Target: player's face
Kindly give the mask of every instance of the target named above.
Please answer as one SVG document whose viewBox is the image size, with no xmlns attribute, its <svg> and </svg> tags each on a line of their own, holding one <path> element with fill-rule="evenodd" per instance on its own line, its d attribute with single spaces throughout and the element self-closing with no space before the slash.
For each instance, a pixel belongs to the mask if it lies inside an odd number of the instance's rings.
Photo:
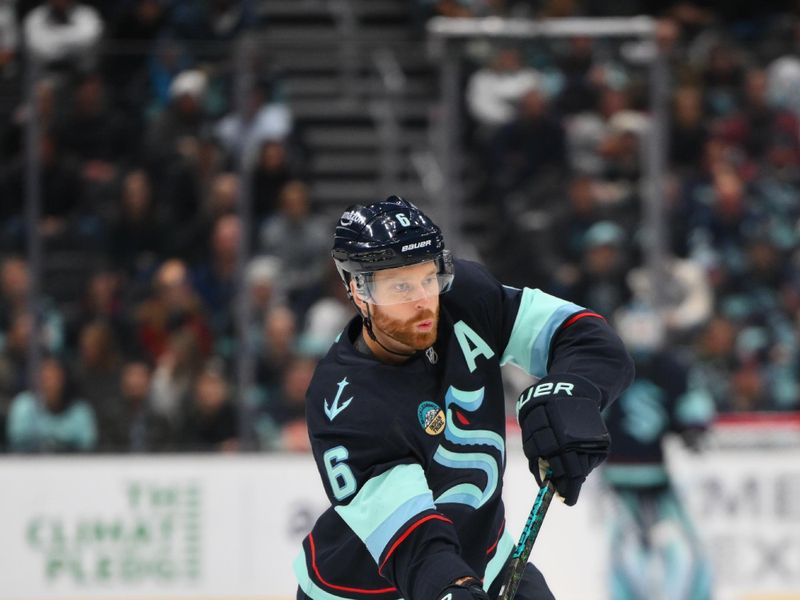
<svg viewBox="0 0 800 600">
<path fill-rule="evenodd" d="M 416 299 L 406 302 L 401 302 L 388 305 L 371 304 L 370 310 L 376 335 L 383 334 L 406 349 L 425 350 L 436 342 L 439 311 L 439 289 L 437 275 L 437 267 L 433 261 L 414 265 L 375 272 L 375 294 L 393 294 L 404 293 Z"/>
</svg>

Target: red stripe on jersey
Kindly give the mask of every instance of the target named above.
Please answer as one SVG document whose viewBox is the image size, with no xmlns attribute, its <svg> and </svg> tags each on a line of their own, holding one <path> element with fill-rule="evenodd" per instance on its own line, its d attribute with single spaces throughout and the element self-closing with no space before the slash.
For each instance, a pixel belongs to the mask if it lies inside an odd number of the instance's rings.
<svg viewBox="0 0 800 600">
<path fill-rule="evenodd" d="M 381 574 L 382 570 L 386 564 L 391 555 L 402 542 L 419 526 L 425 522 L 431 520 L 441 520 L 452 524 L 452 521 L 446 517 L 438 514 L 431 514 L 417 521 L 408 527 L 406 531 L 396 540 L 386 555 L 377 572 Z"/>
<path fill-rule="evenodd" d="M 499 529 L 497 537 L 495 541 L 486 551 L 487 556 L 493 552 L 497 546 L 501 538 L 504 531 L 505 521 L 504 519 Z"/>
<path fill-rule="evenodd" d="M 455 415 L 458 421 L 463 425 L 469 425 L 470 423 L 466 416 L 465 416 L 459 411 L 455 411 Z"/>
<path fill-rule="evenodd" d="M 604 317 L 596 313 L 586 311 L 588 312 L 582 312 L 578 314 L 574 315 L 564 323 L 561 327 L 562 330 L 569 327 L 579 320 L 585 317 L 590 317 L 599 318 L 605 321 Z"/>
<path fill-rule="evenodd" d="M 313 534 L 309 534 L 309 540 L 312 558 L 312 568 L 319 582 L 332 589 L 348 592 L 352 592 L 364 594 L 379 594 L 393 592 L 397 591 L 397 588 L 393 587 L 371 590 L 336 585 L 328 582 L 322 577 L 316 563 L 316 555 L 315 546 L 313 538 Z"/>
</svg>

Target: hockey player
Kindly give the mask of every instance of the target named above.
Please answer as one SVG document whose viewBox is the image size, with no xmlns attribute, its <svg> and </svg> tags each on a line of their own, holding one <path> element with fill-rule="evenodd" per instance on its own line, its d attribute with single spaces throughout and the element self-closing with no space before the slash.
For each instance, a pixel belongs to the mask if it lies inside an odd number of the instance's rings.
<svg viewBox="0 0 800 600">
<path fill-rule="evenodd" d="M 610 441 L 599 412 L 623 391 L 633 377 L 632 363 L 620 340 L 598 314 L 534 289 L 501 286 L 477 263 L 452 259 L 438 227 L 413 204 L 394 196 L 367 206 L 352 206 L 342 215 L 335 232 L 332 256 L 358 314 L 319 364 L 307 393 L 307 420 L 313 451 L 331 506 L 317 521 L 293 567 L 299 582 L 298 598 L 329 599 L 483 600 L 496 596 L 515 539 L 506 531 L 501 493 L 505 461 L 505 414 L 500 366 L 510 360 L 541 380 L 521 394 L 517 407 L 525 453 L 540 484 L 540 466 L 549 464 L 555 488 L 569 506 L 576 502 L 584 479 L 604 458 Z M 529 563 L 516 597 L 524 600 L 553 598 L 541 573 Z"/>
<path fill-rule="evenodd" d="M 610 596 L 611 600 L 647 600 L 655 598 L 674 600 L 708 600 L 712 595 L 711 567 L 690 517 L 674 488 L 666 465 L 663 443 L 668 435 L 676 433 L 690 450 L 699 451 L 702 437 L 713 421 L 715 410 L 712 397 L 694 376 L 680 356 L 664 346 L 665 332 L 653 310 L 635 306 L 617 311 L 616 326 L 636 362 L 636 379 L 604 416 L 613 441 L 602 474 L 612 493 L 614 516 L 609 520 Z"/>
</svg>

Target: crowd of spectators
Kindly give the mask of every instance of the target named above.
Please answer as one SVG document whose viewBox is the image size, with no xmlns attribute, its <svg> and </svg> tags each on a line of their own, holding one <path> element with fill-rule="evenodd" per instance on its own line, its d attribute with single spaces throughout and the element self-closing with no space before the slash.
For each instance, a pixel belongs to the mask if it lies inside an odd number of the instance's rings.
<svg viewBox="0 0 800 600">
<path fill-rule="evenodd" d="M 671 77 L 665 200 L 666 256 L 658 281 L 647 272 L 648 234 L 643 225 L 643 150 L 650 124 L 647 68 L 654 49 L 639 41 L 577 37 L 551 42 L 473 44 L 465 46 L 469 73 L 464 86 L 468 126 L 465 135 L 469 151 L 471 203 L 482 208 L 486 254 L 496 273 L 515 285 L 538 280 L 544 289 L 593 309 L 622 326 L 651 320 L 660 330 L 651 343 L 670 347 L 692 366 L 692 383 L 711 392 L 720 411 L 788 411 L 800 409 L 800 61 L 796 56 L 800 37 L 799 15 L 771 6 L 740 14 L 710 11 L 703 3 L 666 3 L 657 23 L 656 43 L 667 59 Z M 441 14 L 472 9 L 476 16 L 523 10 L 542 3 L 559 16 L 586 16 L 596 3 L 440 2 L 434 8 Z M 647 3 L 633 3 L 630 13 L 609 11 L 610 16 L 634 14 Z"/>
<path fill-rule="evenodd" d="M 283 100 L 279 79 L 267 61 L 253 65 L 253 86 L 239 109 L 230 41 L 256 24 L 252 2 L 157 0 L 92 2 L 49 0 L 42 2 L 0 2 L 0 98 L 4 98 L 0 142 L 4 159 L 0 174 L 0 448 L 9 452 L 74 451 L 114 452 L 307 449 L 302 400 L 315 365 L 349 315 L 345 297 L 335 287 L 327 257 L 327 232 L 310 208 L 309 190 L 297 149 L 291 107 Z M 41 201 L 37 230 L 43 245 L 42 269 L 35 281 L 28 263 L 26 134 L 32 119 L 37 119 Z M 239 202 L 244 184 L 251 190 L 251 219 L 242 224 Z M 27 75 L 35 73 L 32 104 L 24 96 Z M 250 362 L 240 360 L 240 335 L 249 350 Z M 247 303 L 237 301 L 241 271 Z M 249 260 L 239 260 L 243 242 L 251 251 Z M 30 364 L 31 346 L 36 348 L 38 368 Z M 246 390 L 235 388 L 238 381 L 249 382 Z"/>
<path fill-rule="evenodd" d="M 329 228 L 312 209 L 291 109 L 267 60 L 254 66 L 254 84 L 241 109 L 235 102 L 229 42 L 257 23 L 250 1 L 129 0 L 116 2 L 0 0 L 0 193 L 0 449 L 10 452 L 65 451 L 142 452 L 152 451 L 307 450 L 303 396 L 316 363 L 352 313 L 328 256 Z M 671 298 L 659 313 L 667 338 L 697 356 L 694 378 L 713 391 L 720 410 L 792 410 L 798 405 L 800 274 L 798 257 L 800 62 L 794 57 L 800 38 L 797 19 L 763 19 L 748 29 L 681 6 L 660 22 L 659 39 L 670 58 L 674 80 L 669 155 L 668 206 L 672 256 L 667 265 Z M 504 282 L 538 286 L 617 319 L 622 312 L 652 311 L 653 282 L 641 268 L 640 142 L 648 126 L 642 48 L 577 38 L 550 45 L 474 46 L 468 51 L 473 73 L 465 83 L 465 105 L 470 118 L 471 200 L 491 213 L 489 238 L 503 242 L 487 249 L 486 260 Z M 419 2 L 420 14 L 564 16 L 590 14 L 575 2 L 494 2 Z M 32 281 L 26 243 L 27 127 L 37 120 L 41 211 L 36 227 L 44 248 L 41 280 Z M 243 224 L 239 204 L 243 185 L 251 192 L 251 219 Z M 23 94 L 26 75 L 35 72 L 31 103 Z M 41 359 L 35 372 L 29 360 L 33 346 Z M 238 255 L 243 243 L 251 250 L 246 261 Z"/>
</svg>

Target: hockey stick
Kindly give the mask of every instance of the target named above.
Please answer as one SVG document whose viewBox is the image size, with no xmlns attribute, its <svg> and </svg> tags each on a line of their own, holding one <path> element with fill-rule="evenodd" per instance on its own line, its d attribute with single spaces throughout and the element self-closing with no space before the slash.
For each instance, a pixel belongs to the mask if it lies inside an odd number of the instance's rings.
<svg viewBox="0 0 800 600">
<path fill-rule="evenodd" d="M 540 488 L 519 540 L 511 556 L 511 560 L 498 595 L 498 600 L 512 600 L 516 593 L 533 546 L 538 534 L 551 501 L 556 490 L 548 478 L 544 486 Z"/>
</svg>

